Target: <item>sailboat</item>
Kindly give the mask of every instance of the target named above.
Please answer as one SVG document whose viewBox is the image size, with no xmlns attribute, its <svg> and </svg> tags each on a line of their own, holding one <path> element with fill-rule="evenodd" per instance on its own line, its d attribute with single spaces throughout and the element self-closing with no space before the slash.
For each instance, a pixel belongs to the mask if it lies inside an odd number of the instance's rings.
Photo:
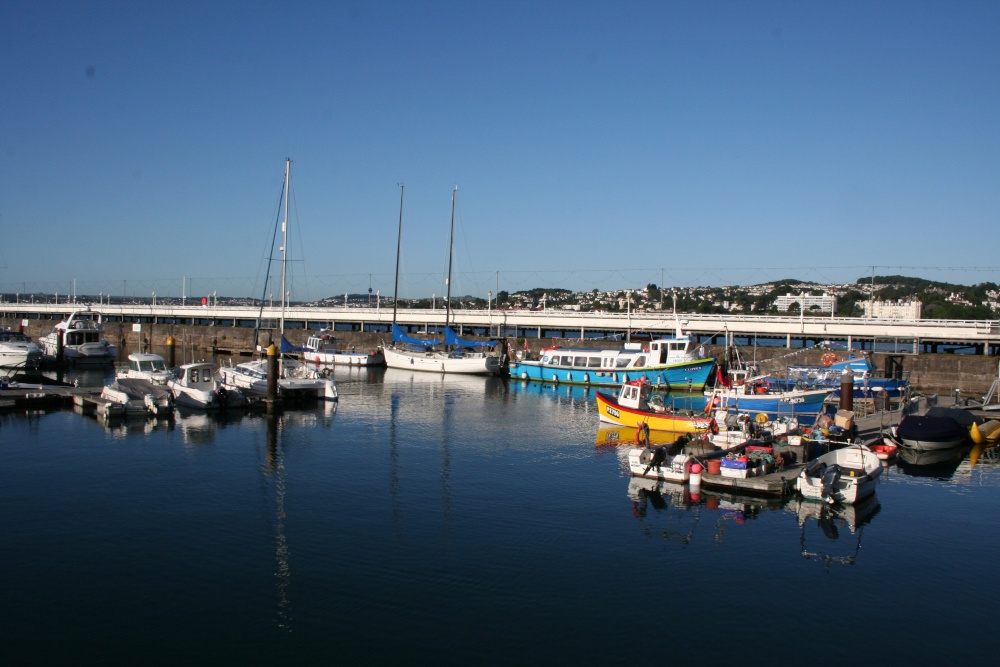
<svg viewBox="0 0 1000 667">
<path fill-rule="evenodd" d="M 297 361 L 282 358 L 284 353 L 294 348 L 284 338 L 285 313 L 287 296 L 286 278 L 288 215 L 291 159 L 286 158 L 284 186 L 284 216 L 281 226 L 283 237 L 281 267 L 281 297 L 279 368 L 278 388 L 279 394 L 289 398 L 308 398 L 326 401 L 338 401 L 338 392 L 336 384 L 333 380 L 322 377 L 313 370 Z M 219 372 L 223 386 L 261 395 L 267 394 L 267 358 L 263 358 L 230 366 L 220 367 Z"/>
<path fill-rule="evenodd" d="M 406 187 L 401 185 L 401 196 L 399 226 L 397 245 L 396 277 L 393 312 L 392 333 L 392 346 L 382 346 L 386 364 L 390 368 L 417 371 L 458 374 L 495 375 L 502 369 L 499 354 L 481 350 L 497 345 L 493 342 L 482 342 L 463 340 L 450 328 L 450 299 L 452 267 L 455 207 L 458 187 L 453 190 L 451 216 L 451 233 L 449 245 L 449 258 L 444 339 L 444 349 L 440 348 L 441 340 L 423 340 L 408 336 L 396 322 L 398 297 L 399 257 L 401 241 L 403 202 Z"/>
</svg>

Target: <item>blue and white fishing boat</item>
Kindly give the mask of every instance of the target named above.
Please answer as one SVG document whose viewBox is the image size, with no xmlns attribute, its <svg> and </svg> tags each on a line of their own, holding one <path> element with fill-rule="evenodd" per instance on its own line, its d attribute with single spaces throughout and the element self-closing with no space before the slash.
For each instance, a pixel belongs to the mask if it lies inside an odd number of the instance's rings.
<svg viewBox="0 0 1000 667">
<path fill-rule="evenodd" d="M 525 359 L 510 362 L 510 378 L 520 380 L 603 386 L 618 386 L 630 381 L 645 379 L 655 387 L 697 391 L 704 387 L 715 366 L 715 359 L 710 357 L 700 358 L 696 351 L 691 349 L 692 341 L 682 330 L 682 323 L 677 321 L 676 337 L 654 339 L 645 347 L 638 343 L 626 343 L 623 348 L 609 349 L 557 347 L 543 349 L 538 360 Z"/>
<path fill-rule="evenodd" d="M 828 352 L 822 356 L 822 365 L 790 365 L 787 369 L 787 377 L 781 381 L 784 388 L 817 389 L 826 388 L 833 392 L 834 396 L 839 396 L 844 371 L 848 369 L 853 376 L 853 398 L 871 398 L 876 394 L 886 393 L 893 398 L 897 398 L 906 393 L 911 385 L 901 370 L 895 378 L 877 370 L 867 355 L 855 357 L 853 353 L 846 359 L 839 359 L 835 353 Z"/>
<path fill-rule="evenodd" d="M 739 385 L 731 382 L 717 384 L 714 388 L 704 392 L 707 399 L 706 410 L 714 409 L 753 413 L 764 413 L 768 416 L 815 415 L 821 412 L 825 401 L 831 393 L 830 389 L 797 389 L 785 390 L 776 386 L 771 378 L 764 376 L 749 377 Z"/>
</svg>

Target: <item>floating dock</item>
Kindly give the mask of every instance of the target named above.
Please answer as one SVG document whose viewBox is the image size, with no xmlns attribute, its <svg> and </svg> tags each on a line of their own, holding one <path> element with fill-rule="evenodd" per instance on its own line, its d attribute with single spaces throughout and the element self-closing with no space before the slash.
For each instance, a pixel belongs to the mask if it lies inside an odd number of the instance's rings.
<svg viewBox="0 0 1000 667">
<path fill-rule="evenodd" d="M 783 496 L 791 494 L 795 491 L 797 477 L 803 468 L 804 464 L 793 464 L 776 471 L 762 475 L 744 478 L 728 477 L 720 475 L 709 474 L 703 470 L 701 474 L 701 485 L 708 488 L 725 490 L 731 493 L 739 492 L 773 496 Z"/>
</svg>

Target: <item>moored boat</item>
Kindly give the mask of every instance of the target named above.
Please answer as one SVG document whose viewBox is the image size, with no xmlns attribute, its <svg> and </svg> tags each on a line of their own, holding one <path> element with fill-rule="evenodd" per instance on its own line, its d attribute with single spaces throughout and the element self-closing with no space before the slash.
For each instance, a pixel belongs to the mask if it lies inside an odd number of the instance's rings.
<svg viewBox="0 0 1000 667">
<path fill-rule="evenodd" d="M 969 429 L 958 422 L 952 416 L 944 415 L 926 414 L 922 415 L 906 415 L 895 428 L 894 436 L 904 447 L 919 451 L 948 450 L 965 445 L 969 438 Z"/>
<path fill-rule="evenodd" d="M 898 444 L 889 437 L 883 435 L 865 445 L 882 461 L 889 461 L 896 457 L 899 448 Z"/>
<path fill-rule="evenodd" d="M 170 416 L 173 410 L 173 398 L 170 391 L 161 384 L 155 384 L 147 379 L 118 377 L 109 385 L 103 387 L 101 397 L 122 406 L 126 416 L 133 416 L 146 415 L 158 418 L 162 418 Z"/>
<path fill-rule="evenodd" d="M 617 398 L 602 392 L 596 393 L 600 421 L 627 427 L 636 427 L 644 423 L 652 430 L 679 432 L 686 433 L 718 433 L 719 429 L 715 419 L 702 413 L 695 413 L 691 411 L 673 411 L 665 406 L 661 396 L 652 392 L 650 383 L 642 379 L 622 384 Z"/>
<path fill-rule="evenodd" d="M 225 387 L 220 382 L 217 373 L 218 367 L 214 362 L 201 361 L 182 365 L 168 381 L 167 385 L 173 396 L 176 405 L 201 410 L 214 410 L 241 407 L 245 404 L 245 397 L 238 389 Z"/>
<path fill-rule="evenodd" d="M 0 331 L 0 367 L 7 368 L 37 368 L 41 362 L 42 353 L 38 346 L 25 334 L 21 331 L 8 329 Z"/>
<path fill-rule="evenodd" d="M 826 502 L 854 503 L 874 493 L 875 489 L 875 481 L 882 471 L 881 461 L 876 454 L 863 445 L 852 445 L 831 451 L 818 457 L 807 464 L 797 478 L 797 488 L 804 498 Z"/>
<path fill-rule="evenodd" d="M 324 329 L 319 334 L 309 337 L 302 352 L 303 360 L 320 365 L 378 366 L 386 366 L 385 358 L 381 351 L 376 349 L 365 352 L 359 352 L 355 350 L 347 350 L 340 348 L 335 344 L 336 340 L 329 331 Z"/>
<path fill-rule="evenodd" d="M 822 365 L 788 365 L 786 378 L 780 381 L 784 388 L 790 389 L 797 386 L 801 388 L 826 388 L 838 397 L 844 380 L 843 375 L 845 370 L 849 372 L 852 382 L 854 398 L 870 398 L 885 391 L 892 398 L 897 398 L 905 394 L 909 388 L 909 380 L 901 370 L 893 376 L 877 370 L 867 354 L 856 356 L 851 352 L 846 359 L 839 359 L 836 353 L 828 352 L 822 356 Z"/>
<path fill-rule="evenodd" d="M 62 353 L 64 361 L 74 365 L 97 364 L 113 364 L 118 349 L 106 340 L 100 316 L 88 308 L 74 311 L 65 319 L 56 324 L 52 331 L 39 339 L 39 345 L 45 355 L 56 358 Z"/>
<path fill-rule="evenodd" d="M 633 448 L 628 451 L 628 463 L 631 474 L 639 477 L 683 483 L 689 480 L 691 472 L 691 466 L 698 461 L 694 457 L 682 452 L 670 454 L 671 448 L 667 446 Z"/>
<path fill-rule="evenodd" d="M 781 416 L 817 414 L 821 412 L 823 405 L 830 393 L 829 389 L 798 390 L 781 390 L 774 387 L 767 377 L 760 376 L 747 379 L 742 385 L 717 385 L 714 389 L 704 391 L 708 402 L 712 409 L 724 409 L 752 413 L 764 413 L 768 416 Z"/>
<path fill-rule="evenodd" d="M 166 367 L 164 358 L 160 354 L 135 352 L 128 354 L 128 365 L 117 372 L 117 377 L 144 379 L 156 384 L 165 384 L 174 374 Z"/>
<path fill-rule="evenodd" d="M 700 357 L 692 347 L 692 340 L 683 331 L 683 322 L 677 320 L 675 337 L 654 339 L 645 346 L 638 343 L 626 343 L 623 347 L 607 349 L 556 347 L 542 349 L 540 359 L 511 361 L 510 374 L 512 379 L 572 384 L 617 386 L 634 380 L 645 379 L 657 387 L 696 391 L 703 389 L 715 367 L 715 358 Z"/>
<path fill-rule="evenodd" d="M 396 306 L 398 299 L 399 263 L 402 227 L 403 195 L 406 189 L 401 186 L 400 218 L 397 240 L 396 287 L 393 302 L 393 319 L 391 327 L 391 346 L 383 345 L 381 350 L 388 368 L 406 370 L 447 374 L 484 375 L 497 375 L 506 369 L 506 346 L 493 341 L 471 341 L 462 339 L 450 328 L 451 306 L 451 283 L 455 209 L 458 187 L 454 189 L 452 197 L 448 276 L 445 306 L 444 348 L 439 350 L 440 340 L 424 340 L 408 336 L 396 322 Z"/>
</svg>

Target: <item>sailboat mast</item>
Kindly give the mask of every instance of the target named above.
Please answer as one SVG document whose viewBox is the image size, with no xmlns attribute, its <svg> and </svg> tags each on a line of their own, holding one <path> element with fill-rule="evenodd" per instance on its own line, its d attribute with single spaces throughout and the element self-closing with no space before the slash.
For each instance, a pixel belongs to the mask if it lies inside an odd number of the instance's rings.
<svg viewBox="0 0 1000 667">
<path fill-rule="evenodd" d="M 400 263 L 401 236 L 403 216 L 403 204 L 405 193 L 405 184 L 400 184 L 401 192 L 399 219 L 397 242 L 396 270 L 394 291 L 393 308 L 393 324 L 396 323 L 397 314 L 398 292 L 399 269 Z"/>
<path fill-rule="evenodd" d="M 283 338 L 286 300 L 286 260 L 288 216 L 289 201 L 290 167 L 291 159 L 286 157 L 285 186 L 284 217 L 282 225 L 283 240 L 281 250 L 282 254 L 281 289 L 281 305 L 280 328 L 280 334 Z M 281 343 L 279 338 L 279 347 Z"/>
<path fill-rule="evenodd" d="M 448 274 L 447 285 L 446 308 L 446 318 L 445 327 L 449 326 L 450 322 L 450 301 L 452 274 L 453 245 L 455 210 L 455 206 L 458 189 L 456 185 L 453 191 L 451 214 L 451 227 L 449 243 L 449 253 Z"/>
</svg>

